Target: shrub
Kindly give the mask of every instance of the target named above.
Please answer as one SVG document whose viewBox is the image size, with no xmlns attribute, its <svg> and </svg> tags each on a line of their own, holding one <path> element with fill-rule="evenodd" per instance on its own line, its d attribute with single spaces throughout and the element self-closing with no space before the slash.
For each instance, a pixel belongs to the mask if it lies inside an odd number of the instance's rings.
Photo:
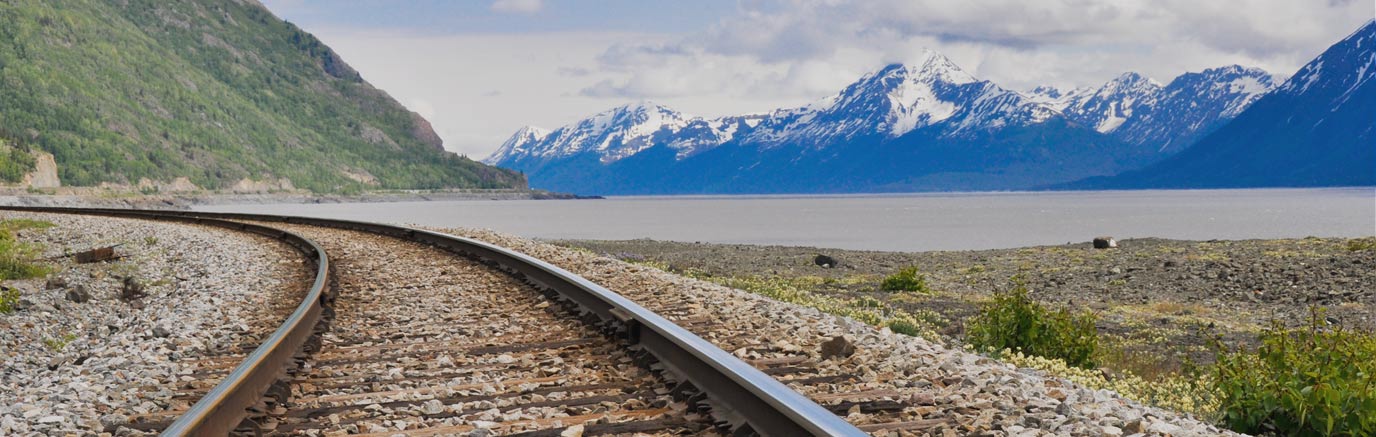
<svg viewBox="0 0 1376 437">
<path fill-rule="evenodd" d="M 1376 237 L 1369 237 L 1365 238 L 1358 238 L 1347 240 L 1347 250 L 1352 251 L 1359 251 L 1376 250 Z"/>
<path fill-rule="evenodd" d="M 6 314 L 11 313 L 15 310 L 20 298 L 20 294 L 18 290 L 13 288 L 0 288 L 0 314 Z"/>
<path fill-rule="evenodd" d="M 884 279 L 881 284 L 881 289 L 887 291 L 899 292 L 903 291 L 916 292 L 928 292 L 925 276 L 918 273 L 917 267 L 910 267 L 900 270 L 899 272 L 889 276 Z"/>
<path fill-rule="evenodd" d="M 1072 312 L 1066 309 L 1050 309 L 1029 299 L 1025 284 L 1018 281 L 1012 291 L 995 293 L 992 299 L 981 306 L 980 314 L 972 319 L 967 329 L 966 341 L 977 349 L 986 352 L 996 352 L 1008 349 L 1030 355 L 1063 360 L 1069 365 L 1084 368 L 1095 367 L 1094 357 L 1099 341 L 1095 324 L 1097 317 L 1089 312 Z"/>
<path fill-rule="evenodd" d="M 1376 336 L 1371 332 L 1325 326 L 1322 311 L 1316 310 L 1308 327 L 1288 329 L 1276 321 L 1261 336 L 1261 344 L 1254 352 L 1243 349 L 1229 350 L 1218 343 L 1214 383 L 1221 400 L 1220 407 L 1225 425 L 1236 431 L 1250 433 L 1268 432 L 1283 435 L 1350 436 L 1376 434 L 1376 387 Z"/>
</svg>

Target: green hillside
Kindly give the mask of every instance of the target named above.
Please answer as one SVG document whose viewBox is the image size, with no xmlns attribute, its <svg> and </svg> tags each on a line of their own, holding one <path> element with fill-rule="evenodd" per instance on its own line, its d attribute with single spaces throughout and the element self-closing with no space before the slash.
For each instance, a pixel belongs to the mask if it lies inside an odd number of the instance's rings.
<svg viewBox="0 0 1376 437">
<path fill-rule="evenodd" d="M 242 179 L 263 180 L 287 177 L 295 186 L 316 191 L 336 191 L 366 188 L 523 188 L 525 179 L 515 172 L 491 167 L 445 152 L 427 122 L 363 80 L 334 51 L 294 25 L 281 20 L 252 0 L 0 0 L 0 137 L 55 155 L 63 185 L 88 186 L 106 182 L 135 184 L 141 177 L 164 182 L 183 175 L 202 188 L 225 188 Z M 15 166 L 9 153 L 0 155 L 0 170 Z"/>
</svg>

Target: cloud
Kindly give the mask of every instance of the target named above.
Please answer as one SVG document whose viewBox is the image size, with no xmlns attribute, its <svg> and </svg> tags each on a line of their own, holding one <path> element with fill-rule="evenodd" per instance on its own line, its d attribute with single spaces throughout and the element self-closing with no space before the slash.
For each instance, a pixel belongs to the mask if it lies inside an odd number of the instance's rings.
<svg viewBox="0 0 1376 437">
<path fill-rule="evenodd" d="M 492 3 L 490 9 L 495 12 L 506 13 L 531 14 L 540 12 L 543 8 L 543 4 L 541 0 L 497 0 Z"/>
<path fill-rule="evenodd" d="M 669 42 L 610 46 L 598 59 L 603 70 L 620 74 L 583 90 L 584 95 L 664 98 L 711 90 L 760 96 L 811 93 L 825 86 L 834 92 L 861 73 L 891 62 L 911 61 L 927 47 L 940 51 L 977 76 L 1017 90 L 1048 83 L 1064 86 L 1093 86 L 1126 71 L 1138 71 L 1165 82 L 1182 73 L 1234 63 L 1260 67 L 1281 75 L 1289 74 L 1371 16 L 1370 3 L 1338 0 L 1321 3 L 1286 0 L 1238 0 L 1226 2 L 1179 0 L 1132 2 L 1072 0 L 994 0 L 958 2 L 939 0 L 742 0 L 738 13 L 696 33 Z M 849 80 L 836 82 L 826 71 L 857 72 Z"/>
<path fill-rule="evenodd" d="M 568 16 L 602 30 L 592 31 L 476 31 L 464 28 L 418 31 L 414 28 L 311 28 L 373 83 L 428 117 L 453 151 L 483 157 L 524 124 L 557 127 L 629 101 L 650 99 L 690 114 L 713 116 L 758 112 L 804 104 L 827 96 L 886 63 L 914 61 L 926 47 L 942 52 L 975 76 L 1018 91 L 1045 84 L 1067 87 L 1098 85 L 1126 71 L 1137 71 L 1164 82 L 1182 73 L 1231 64 L 1255 66 L 1286 76 L 1372 16 L 1370 1 L 1208 0 L 1156 0 L 1149 2 L 1105 0 L 988 0 L 957 2 L 933 0 L 740 0 L 732 14 L 706 18 L 692 30 L 618 31 L 612 23 L 587 17 L 618 17 L 627 22 L 661 19 L 656 8 L 620 9 L 600 3 L 584 4 L 588 16 Z M 503 0 L 491 3 L 492 14 L 542 12 L 540 1 Z M 299 0 L 272 0 L 273 8 L 296 6 Z M 511 20 L 534 21 L 521 17 L 496 17 Z"/>
</svg>

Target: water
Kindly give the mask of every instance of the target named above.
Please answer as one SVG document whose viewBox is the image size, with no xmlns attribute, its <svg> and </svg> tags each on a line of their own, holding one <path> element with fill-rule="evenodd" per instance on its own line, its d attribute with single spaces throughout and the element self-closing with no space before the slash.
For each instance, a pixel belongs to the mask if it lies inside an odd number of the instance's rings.
<svg viewBox="0 0 1376 437">
<path fill-rule="evenodd" d="M 1189 240 L 1368 236 L 1376 234 L 1376 192 L 1373 188 L 1326 189 L 1207 190 L 985 193 L 825 196 L 719 196 L 619 197 L 602 200 L 462 201 L 335 204 L 205 205 L 200 210 L 299 215 L 449 227 L 483 227 L 530 237 L 556 239 L 644 239 L 825 247 L 868 250 L 913 251 L 1005 248 L 1087 241 L 1101 234 L 1118 238 L 1157 237 Z"/>
</svg>

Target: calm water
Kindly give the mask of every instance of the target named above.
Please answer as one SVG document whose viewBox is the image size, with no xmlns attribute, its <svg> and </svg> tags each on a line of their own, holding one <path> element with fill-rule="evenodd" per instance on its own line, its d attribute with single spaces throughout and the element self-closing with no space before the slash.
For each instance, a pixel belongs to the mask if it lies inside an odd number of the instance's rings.
<svg viewBox="0 0 1376 437">
<path fill-rule="evenodd" d="M 617 239 L 648 238 L 666 240 L 808 246 L 899 251 L 981 249 L 1081 242 L 1102 234 L 1118 238 L 1155 237 L 1198 240 L 1303 237 L 1347 237 L 1376 235 L 1376 191 L 1371 188 L 1348 189 L 1306 189 L 919 194 L 905 195 L 799 196 L 622 197 L 599 200 L 537 201 L 465 201 L 335 204 L 226 205 L 204 206 L 201 210 L 300 215 L 452 227 L 482 227 L 536 238 Z"/>
</svg>

